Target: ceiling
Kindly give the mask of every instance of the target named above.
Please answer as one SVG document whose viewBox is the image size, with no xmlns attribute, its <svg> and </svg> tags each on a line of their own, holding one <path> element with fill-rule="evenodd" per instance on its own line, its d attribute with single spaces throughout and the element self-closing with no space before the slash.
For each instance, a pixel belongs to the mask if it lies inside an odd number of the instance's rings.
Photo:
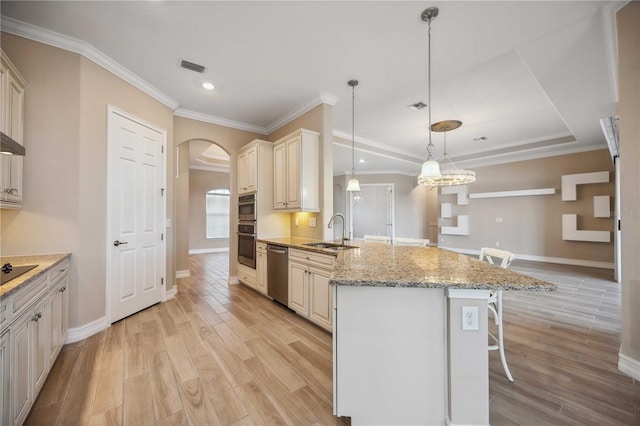
<svg viewBox="0 0 640 426">
<path fill-rule="evenodd" d="M 617 78 L 615 12 L 627 2 L 613 1 L 468 1 L 442 2 L 394 1 L 256 1 L 204 1 L 64 2 L 2 1 L 3 30 L 22 35 L 44 29 L 79 40 L 117 64 L 182 115 L 267 134 L 288 120 L 323 102 L 334 104 L 334 175 L 351 169 L 352 110 L 350 78 L 361 81 L 355 90 L 356 161 L 356 172 L 389 171 L 416 175 L 427 154 L 428 108 L 415 112 L 406 107 L 419 101 L 427 102 L 427 25 L 419 17 L 426 7 L 437 6 L 441 13 L 432 23 L 432 122 L 451 119 L 463 121 L 463 126 L 447 134 L 447 152 L 461 166 L 475 166 L 607 147 L 598 119 L 615 114 Z M 179 67 L 182 58 L 207 67 L 202 75 Z M 443 153 L 442 133 L 432 134 L 436 158 Z M 205 79 L 215 84 L 214 91 L 205 91 L 201 85 Z"/>
</svg>

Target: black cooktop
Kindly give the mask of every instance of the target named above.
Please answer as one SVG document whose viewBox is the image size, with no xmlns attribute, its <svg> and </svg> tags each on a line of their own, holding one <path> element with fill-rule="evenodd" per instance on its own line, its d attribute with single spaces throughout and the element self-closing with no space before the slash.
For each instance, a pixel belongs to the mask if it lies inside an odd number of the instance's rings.
<svg viewBox="0 0 640 426">
<path fill-rule="evenodd" d="M 14 266 L 10 264 L 4 264 L 1 269 L 0 276 L 0 285 L 4 284 L 17 277 L 25 273 L 38 266 L 39 265 L 32 265 Z"/>
</svg>

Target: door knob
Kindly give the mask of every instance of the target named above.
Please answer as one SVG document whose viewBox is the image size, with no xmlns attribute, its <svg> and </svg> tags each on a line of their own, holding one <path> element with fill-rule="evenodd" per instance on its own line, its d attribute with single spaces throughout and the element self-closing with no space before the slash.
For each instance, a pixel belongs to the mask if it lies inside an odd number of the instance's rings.
<svg viewBox="0 0 640 426">
<path fill-rule="evenodd" d="M 124 241 L 115 240 L 113 243 L 114 246 L 118 247 L 120 245 L 128 244 L 128 242 Z"/>
</svg>

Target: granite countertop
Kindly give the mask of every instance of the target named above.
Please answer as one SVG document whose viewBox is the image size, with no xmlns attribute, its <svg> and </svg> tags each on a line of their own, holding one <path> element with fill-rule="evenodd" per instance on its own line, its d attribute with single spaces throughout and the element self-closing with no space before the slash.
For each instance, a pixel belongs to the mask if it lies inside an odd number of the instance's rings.
<svg viewBox="0 0 640 426">
<path fill-rule="evenodd" d="M 324 241 L 313 239 L 294 237 L 281 237 L 279 238 L 257 238 L 257 242 L 272 244 L 298 249 L 306 250 L 308 251 L 336 256 L 339 251 L 307 246 L 304 244 L 313 243 L 329 242 L 328 241 Z M 359 246 L 356 241 L 347 241 L 345 245 L 350 245 Z M 330 241 L 329 243 L 342 244 L 342 240 Z"/>
<path fill-rule="evenodd" d="M 4 298 L 25 283 L 30 282 L 31 280 L 41 276 L 48 272 L 54 265 L 70 257 L 71 253 L 60 253 L 58 254 L 26 255 L 22 256 L 4 256 L 0 257 L 0 264 L 10 263 L 14 266 L 32 265 L 37 263 L 37 267 L 15 278 L 0 286 L 0 299 Z"/>
<path fill-rule="evenodd" d="M 337 256 L 334 272 L 331 281 L 331 285 L 396 287 L 521 290 L 538 291 L 552 291 L 556 289 L 556 285 L 507 269 L 481 262 L 477 258 L 434 247 L 417 247 L 358 241 L 348 241 L 347 244 L 357 246 L 351 249 L 336 251 L 304 246 L 305 243 L 320 241 L 309 239 L 292 237 L 288 238 L 258 239 L 258 241 Z"/>
</svg>

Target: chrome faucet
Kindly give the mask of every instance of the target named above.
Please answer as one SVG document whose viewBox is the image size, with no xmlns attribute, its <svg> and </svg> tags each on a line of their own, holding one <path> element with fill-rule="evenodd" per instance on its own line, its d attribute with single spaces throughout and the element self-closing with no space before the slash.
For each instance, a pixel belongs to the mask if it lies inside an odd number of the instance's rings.
<svg viewBox="0 0 640 426">
<path fill-rule="evenodd" d="M 339 216 L 342 220 L 342 239 L 343 245 L 345 241 L 349 240 L 345 235 L 345 218 L 343 214 L 339 213 L 334 213 L 330 219 L 328 224 L 328 228 L 331 229 L 335 218 Z"/>
</svg>

